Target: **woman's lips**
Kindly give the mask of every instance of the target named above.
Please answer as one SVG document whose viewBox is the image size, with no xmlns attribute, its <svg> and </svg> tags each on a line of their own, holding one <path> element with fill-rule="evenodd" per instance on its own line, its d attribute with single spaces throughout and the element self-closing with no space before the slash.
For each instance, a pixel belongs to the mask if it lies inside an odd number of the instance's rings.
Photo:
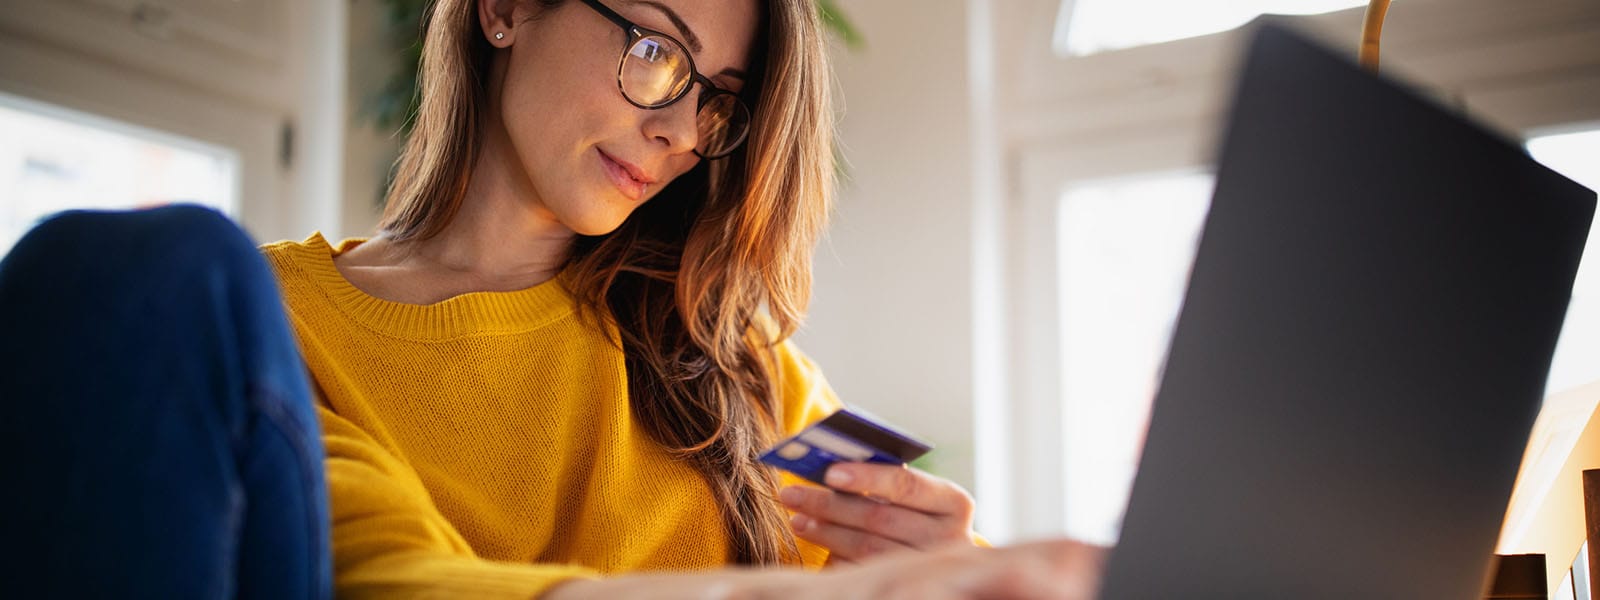
<svg viewBox="0 0 1600 600">
<path fill-rule="evenodd" d="M 645 190 L 647 184 L 634 178 L 624 166 L 604 152 L 596 149 L 603 167 L 607 175 L 618 189 L 631 200 L 638 201 L 644 196 Z"/>
</svg>

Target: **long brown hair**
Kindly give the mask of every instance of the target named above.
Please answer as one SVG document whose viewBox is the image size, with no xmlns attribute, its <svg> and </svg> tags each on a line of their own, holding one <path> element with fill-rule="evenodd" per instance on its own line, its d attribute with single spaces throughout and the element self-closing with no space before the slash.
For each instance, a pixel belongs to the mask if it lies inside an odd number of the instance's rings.
<svg viewBox="0 0 1600 600">
<path fill-rule="evenodd" d="M 772 348 L 797 329 L 810 295 L 812 252 L 832 204 L 833 128 L 827 59 L 816 9 L 809 0 L 763 0 L 764 25 L 752 50 L 751 82 L 742 93 L 754 114 L 747 145 L 726 159 L 702 162 L 661 190 L 611 234 L 576 239 L 565 273 L 576 297 L 602 322 L 616 326 L 625 356 L 632 412 L 652 438 L 703 474 L 720 509 L 735 563 L 766 565 L 796 562 L 799 557 L 782 508 L 776 501 L 777 475 L 757 461 L 758 452 L 776 439 L 783 414 Z M 462 202 L 481 139 L 492 48 L 483 37 L 472 0 L 437 0 L 429 13 L 422 56 L 420 109 L 389 190 L 379 234 L 397 241 L 424 239 L 440 232 Z"/>
</svg>

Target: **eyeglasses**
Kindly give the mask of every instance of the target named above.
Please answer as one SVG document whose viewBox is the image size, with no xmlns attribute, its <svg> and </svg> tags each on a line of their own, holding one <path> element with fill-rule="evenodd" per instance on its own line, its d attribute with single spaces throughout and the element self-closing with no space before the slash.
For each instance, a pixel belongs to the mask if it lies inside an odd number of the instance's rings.
<svg viewBox="0 0 1600 600">
<path fill-rule="evenodd" d="M 623 29 L 626 38 L 618 68 L 618 85 L 623 97 L 635 106 L 645 109 L 660 109 L 671 105 L 684 98 L 696 82 L 704 88 L 698 99 L 697 116 L 698 141 L 694 152 L 703 158 L 710 159 L 722 158 L 732 153 L 744 142 L 749 130 L 750 110 L 737 94 L 718 87 L 694 67 L 691 54 L 679 41 L 667 34 L 638 26 L 596 0 L 583 0 L 587 5 Z"/>
</svg>

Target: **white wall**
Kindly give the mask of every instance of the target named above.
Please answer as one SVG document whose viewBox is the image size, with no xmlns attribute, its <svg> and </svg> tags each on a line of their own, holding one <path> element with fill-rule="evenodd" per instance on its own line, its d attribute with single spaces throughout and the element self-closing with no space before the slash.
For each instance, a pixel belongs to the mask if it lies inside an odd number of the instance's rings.
<svg viewBox="0 0 1600 600">
<path fill-rule="evenodd" d="M 809 321 L 796 340 L 818 362 L 844 401 L 859 405 L 937 444 L 934 470 L 970 487 L 972 483 L 972 291 L 970 200 L 972 183 L 966 55 L 966 6 L 964 2 L 912 0 L 846 0 L 838 3 L 866 38 L 866 47 L 856 52 L 835 48 L 835 74 L 845 104 L 838 132 L 848 163 L 835 216 L 817 255 L 815 291 Z"/>
<path fill-rule="evenodd" d="M 344 236 L 365 237 L 374 231 L 381 209 L 380 200 L 385 188 L 387 174 L 398 153 L 400 140 L 396 131 L 382 130 L 374 123 L 370 113 L 371 97 L 386 85 L 403 55 L 392 47 L 392 39 L 399 33 L 392 29 L 387 5 L 379 0 L 349 0 L 348 61 L 346 110 L 350 118 L 346 125 L 343 163 L 344 173 L 341 222 Z"/>
</svg>

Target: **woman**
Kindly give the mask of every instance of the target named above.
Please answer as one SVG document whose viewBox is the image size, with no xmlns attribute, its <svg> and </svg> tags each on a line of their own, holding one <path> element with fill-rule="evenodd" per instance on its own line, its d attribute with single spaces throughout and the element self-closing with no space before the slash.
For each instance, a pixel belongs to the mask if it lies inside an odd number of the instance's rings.
<svg viewBox="0 0 1600 600">
<path fill-rule="evenodd" d="M 828 73 L 814 6 L 802 0 L 438 0 L 430 13 L 423 53 L 421 109 L 397 170 L 377 237 L 331 244 L 319 236 L 265 246 L 311 378 L 326 456 L 334 577 L 339 593 L 359 596 L 656 597 L 951 595 L 1064 593 L 1093 562 L 1081 547 L 1059 542 L 996 551 L 973 549 L 972 500 L 959 486 L 911 469 L 862 464 L 831 468 L 828 488 L 788 485 L 755 459 L 767 445 L 839 407 L 816 367 L 789 343 L 809 293 L 811 252 L 828 210 L 832 165 Z M 706 572 L 728 565 L 843 567 L 820 579 L 785 571 Z"/>
</svg>

